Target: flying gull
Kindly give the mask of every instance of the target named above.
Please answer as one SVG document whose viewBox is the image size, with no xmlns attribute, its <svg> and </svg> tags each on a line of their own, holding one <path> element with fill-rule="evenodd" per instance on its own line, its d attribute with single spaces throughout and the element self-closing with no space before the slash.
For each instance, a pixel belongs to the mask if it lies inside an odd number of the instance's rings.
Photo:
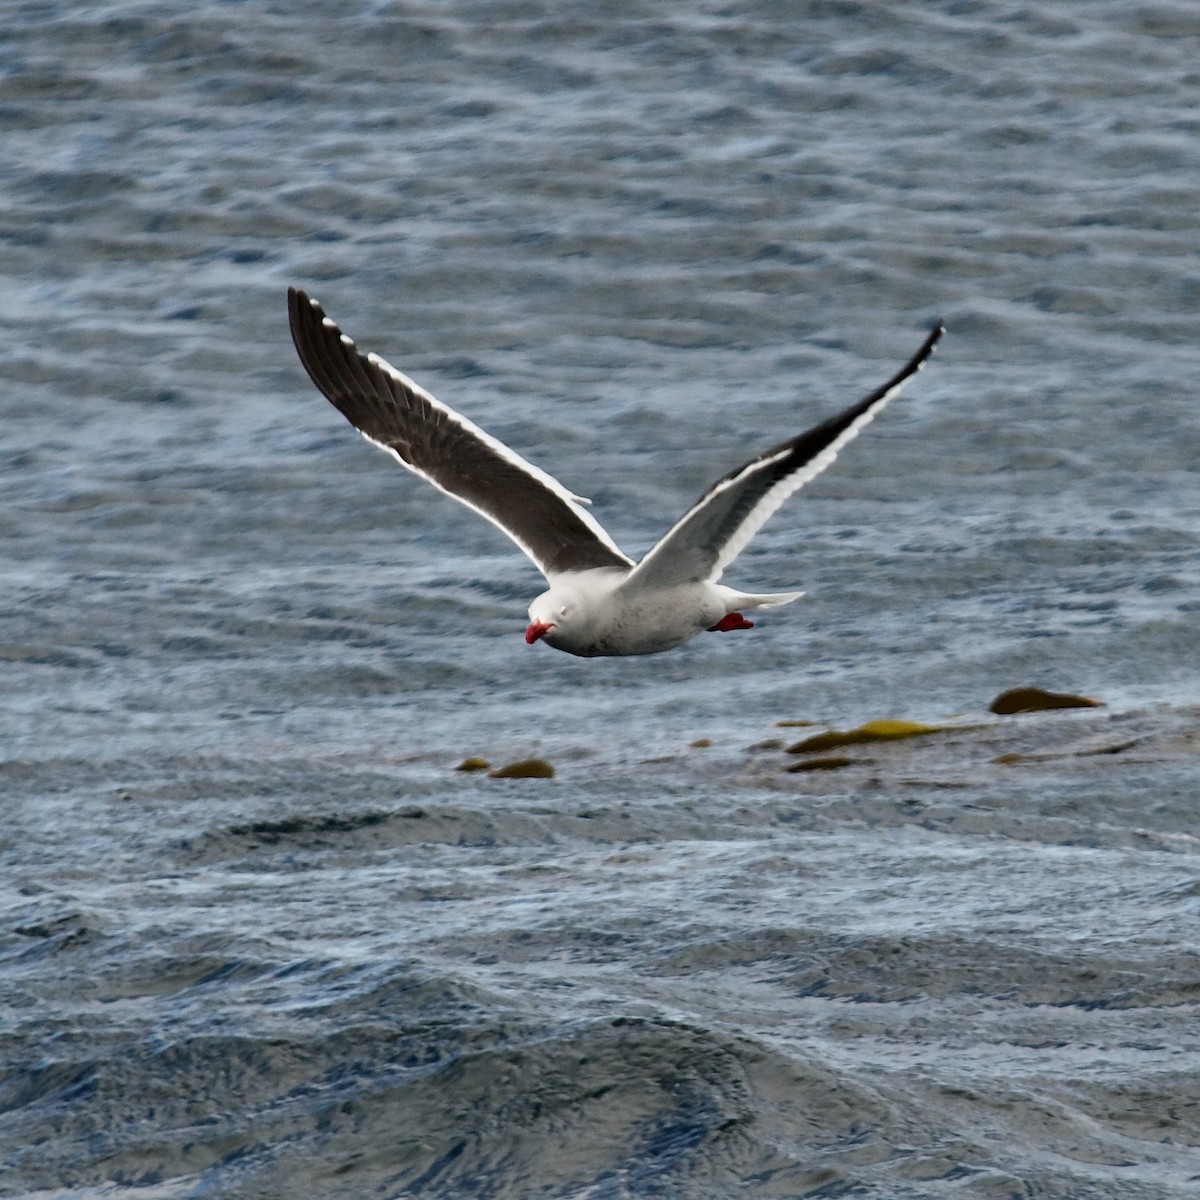
<svg viewBox="0 0 1200 1200">
<path fill-rule="evenodd" d="M 290 288 L 289 303 L 291 334 L 302 363 L 316 386 L 366 439 L 393 455 L 404 466 L 496 525 L 522 549 L 551 585 L 530 606 L 525 639 L 580 656 L 652 654 L 678 646 L 703 631 L 724 632 L 754 627 L 741 611 L 791 603 L 803 592 L 748 594 L 718 583 L 722 574 L 784 500 L 823 470 L 928 360 L 945 329 L 937 322 L 915 354 L 887 383 L 845 411 L 763 453 L 716 481 L 637 563 L 624 554 L 585 506 L 588 502 L 438 400 L 375 353 L 364 354 L 304 291 Z"/>
</svg>

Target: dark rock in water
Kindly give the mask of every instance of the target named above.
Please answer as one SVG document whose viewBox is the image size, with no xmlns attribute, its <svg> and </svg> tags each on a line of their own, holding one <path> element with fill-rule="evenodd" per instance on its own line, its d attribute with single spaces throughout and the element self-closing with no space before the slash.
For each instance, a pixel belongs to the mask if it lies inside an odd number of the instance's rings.
<svg viewBox="0 0 1200 1200">
<path fill-rule="evenodd" d="M 1057 693 L 1034 687 L 1022 687 L 1005 691 L 994 699 L 988 709 L 994 714 L 1005 715 L 1068 708 L 1101 707 L 1103 702 L 1088 697 L 1067 693 Z"/>
<path fill-rule="evenodd" d="M 489 772 L 489 778 L 553 778 L 555 773 L 553 767 L 542 759 L 528 759 L 518 761 Z"/>
<path fill-rule="evenodd" d="M 711 747 L 712 743 L 711 739 L 704 737 L 696 739 L 690 743 L 690 748 L 704 748 Z"/>
<path fill-rule="evenodd" d="M 490 764 L 487 760 L 477 756 L 470 756 L 462 761 L 456 768 L 457 771 L 470 772 L 489 769 Z"/>
</svg>

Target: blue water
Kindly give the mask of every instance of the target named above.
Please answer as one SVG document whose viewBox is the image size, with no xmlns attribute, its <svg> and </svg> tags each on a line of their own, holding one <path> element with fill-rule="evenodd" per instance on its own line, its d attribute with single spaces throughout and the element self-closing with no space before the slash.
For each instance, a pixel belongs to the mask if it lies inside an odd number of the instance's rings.
<svg viewBox="0 0 1200 1200">
<path fill-rule="evenodd" d="M 11 4 L 0 32 L 0 236 L 6 334 L 0 354 L 0 793 L 0 1195 L 103 1197 L 1186 1197 L 1200 1186 L 1196 616 L 1200 608 L 1200 209 L 1200 16 L 1190 3 L 870 3 L 246 3 Z M 305 379 L 286 332 L 286 286 L 311 290 L 349 333 L 579 492 L 635 558 L 720 473 L 859 397 L 889 376 L 939 315 L 949 331 L 935 359 L 837 464 L 778 513 L 725 577 L 748 590 L 808 590 L 755 627 L 642 660 L 576 660 L 520 638 L 540 577 L 500 533 L 364 444 Z M 821 771 L 786 749 L 806 733 L 891 717 L 953 727 L 917 740 L 849 746 Z M 1026 683 L 1095 697 L 1105 706 L 1004 719 L 986 711 L 996 693 Z M 504 781 L 453 769 L 470 754 L 496 766 L 536 754 L 555 766 L 553 780 Z"/>
</svg>

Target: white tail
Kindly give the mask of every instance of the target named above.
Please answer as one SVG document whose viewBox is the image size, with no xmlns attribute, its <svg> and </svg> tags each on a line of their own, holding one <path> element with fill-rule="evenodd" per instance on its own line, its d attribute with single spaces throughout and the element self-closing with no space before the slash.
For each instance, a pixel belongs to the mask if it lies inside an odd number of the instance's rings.
<svg viewBox="0 0 1200 1200">
<path fill-rule="evenodd" d="M 796 601 L 805 595 L 804 591 L 757 594 L 744 593 L 717 585 L 722 592 L 726 593 L 730 603 L 739 608 L 758 608 L 779 606 Z"/>
</svg>

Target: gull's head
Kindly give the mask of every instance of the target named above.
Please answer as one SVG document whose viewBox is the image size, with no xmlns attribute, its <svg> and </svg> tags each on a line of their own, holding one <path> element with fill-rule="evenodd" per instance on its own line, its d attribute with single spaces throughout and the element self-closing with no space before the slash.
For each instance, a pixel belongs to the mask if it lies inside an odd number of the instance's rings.
<svg viewBox="0 0 1200 1200">
<path fill-rule="evenodd" d="M 572 632 L 579 623 L 581 604 L 578 596 L 571 588 L 557 587 L 548 590 L 534 600 L 528 609 L 529 622 L 524 636 L 528 645 L 544 639 L 549 645 L 557 647 L 572 641 Z"/>
<path fill-rule="evenodd" d="M 528 645 L 543 640 L 554 649 L 585 657 L 622 652 L 613 649 L 611 639 L 615 616 L 620 617 L 621 604 L 613 596 L 629 572 L 607 568 L 593 568 L 558 576 L 551 587 L 535 599 L 529 607 L 529 622 L 524 636 Z"/>
</svg>

